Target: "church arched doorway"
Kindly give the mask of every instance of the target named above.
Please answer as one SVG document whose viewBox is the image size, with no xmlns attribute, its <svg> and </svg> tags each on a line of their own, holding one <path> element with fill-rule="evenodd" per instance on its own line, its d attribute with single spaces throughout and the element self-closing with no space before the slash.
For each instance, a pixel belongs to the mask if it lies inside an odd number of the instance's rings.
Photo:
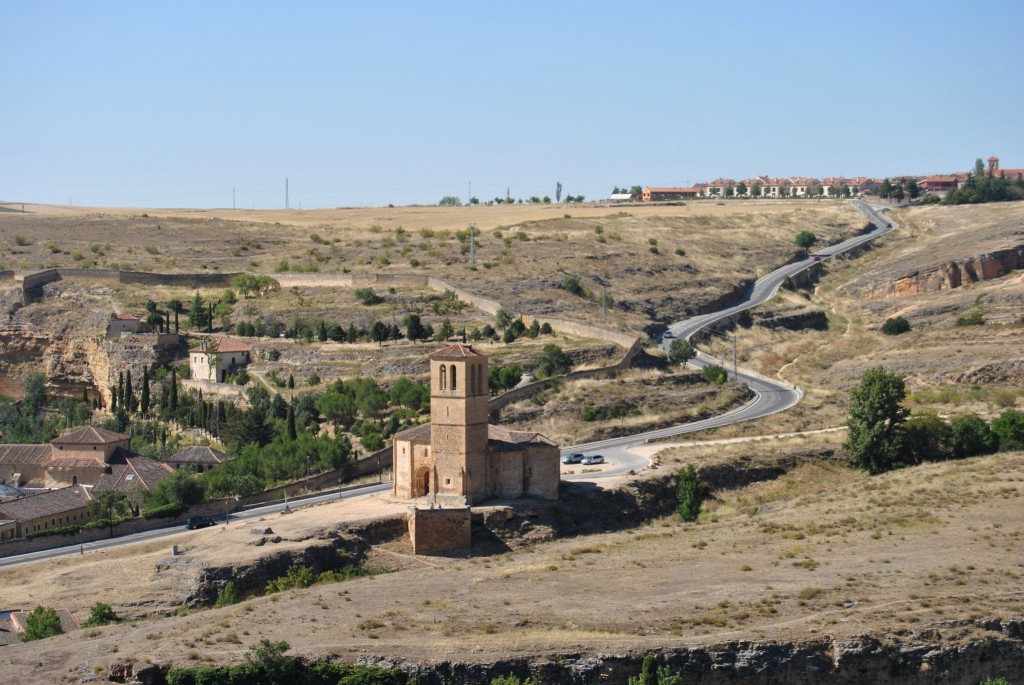
<svg viewBox="0 0 1024 685">
<path fill-rule="evenodd" d="M 415 481 L 415 497 L 422 497 L 430 495 L 430 469 L 425 466 L 417 470 Z"/>
</svg>

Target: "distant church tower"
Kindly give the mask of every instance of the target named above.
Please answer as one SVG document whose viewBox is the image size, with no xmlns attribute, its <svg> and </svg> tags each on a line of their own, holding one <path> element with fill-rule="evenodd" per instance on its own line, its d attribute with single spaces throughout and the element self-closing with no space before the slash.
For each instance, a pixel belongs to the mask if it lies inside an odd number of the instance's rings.
<svg viewBox="0 0 1024 685">
<path fill-rule="evenodd" d="M 466 345 L 456 343 L 429 355 L 431 404 L 431 443 L 436 472 L 435 481 L 437 494 L 466 495 L 472 505 L 475 495 L 483 495 L 486 479 L 489 413 L 488 409 L 487 356 Z"/>
<path fill-rule="evenodd" d="M 999 159 L 993 155 L 988 160 L 988 171 L 990 175 L 996 175 L 999 171 Z"/>
</svg>

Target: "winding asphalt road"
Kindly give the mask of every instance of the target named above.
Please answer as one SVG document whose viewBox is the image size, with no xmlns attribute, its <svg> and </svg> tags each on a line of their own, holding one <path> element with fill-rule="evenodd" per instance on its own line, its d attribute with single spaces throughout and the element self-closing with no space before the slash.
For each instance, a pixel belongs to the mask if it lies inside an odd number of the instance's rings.
<svg viewBox="0 0 1024 685">
<path fill-rule="evenodd" d="M 648 466 L 650 460 L 629 451 L 631 447 L 651 441 L 763 417 L 789 409 L 802 399 L 803 393 L 796 386 L 768 378 L 739 368 L 737 378 L 748 385 L 755 397 L 742 407 L 725 414 L 708 419 L 644 433 L 567 447 L 561 450 L 562 455 L 577 453 L 603 455 L 610 465 L 597 472 L 580 473 L 585 467 L 574 465 L 567 468 L 574 473 L 563 473 L 562 480 L 585 481 L 622 475 L 631 470 L 638 471 Z M 777 292 L 787 277 L 792 277 L 815 264 L 859 246 L 893 230 L 895 226 L 890 219 L 880 215 L 877 209 L 859 200 L 852 202 L 873 224 L 872 230 L 840 243 L 823 248 L 802 260 L 785 265 L 756 281 L 739 303 L 722 310 L 694 317 L 672 324 L 668 329 L 675 339 L 687 339 L 717 322 L 770 300 Z M 717 363 L 731 371 L 733 365 L 698 352 L 698 356 L 688 364 L 698 368 Z M 671 343 L 670 339 L 661 343 L 666 352 Z"/>
<path fill-rule="evenodd" d="M 580 473 L 574 471 L 585 469 L 577 464 L 567 468 L 574 473 L 563 473 L 561 479 L 571 481 L 590 481 L 622 475 L 631 470 L 638 471 L 650 465 L 650 461 L 629 451 L 630 447 L 659 439 L 763 417 L 786 410 L 798 403 L 802 397 L 802 391 L 795 386 L 739 369 L 737 377 L 751 388 L 755 397 L 746 404 L 725 414 L 708 419 L 639 434 L 567 447 L 561 450 L 562 455 L 574 453 L 601 454 L 610 462 L 598 472 Z M 787 277 L 791 277 L 820 261 L 840 254 L 893 230 L 894 223 L 878 214 L 878 210 L 856 199 L 853 204 L 874 224 L 874 229 L 852 239 L 818 250 L 815 255 L 782 267 L 759 279 L 738 304 L 720 311 L 695 317 L 672 324 L 669 328 L 675 338 L 686 339 L 719 321 L 771 299 Z M 185 533 L 179 523 L 168 527 L 114 538 L 0 559 L 0 568 L 28 562 L 70 555 L 138 542 L 155 540 Z M 391 483 L 382 483 L 289 501 L 289 506 L 295 508 L 335 500 L 366 495 L 391 489 Z M 282 511 L 285 503 L 274 503 L 231 514 L 230 520 L 236 522 Z M 688 363 L 698 369 L 713 363 L 730 369 L 729 364 L 701 353 Z M 671 341 L 661 343 L 666 351 Z"/>
</svg>

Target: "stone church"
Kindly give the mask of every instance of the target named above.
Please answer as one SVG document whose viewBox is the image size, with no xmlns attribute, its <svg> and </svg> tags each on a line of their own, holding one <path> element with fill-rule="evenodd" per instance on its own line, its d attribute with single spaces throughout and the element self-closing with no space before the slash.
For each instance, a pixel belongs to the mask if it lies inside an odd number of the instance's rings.
<svg viewBox="0 0 1024 685">
<path fill-rule="evenodd" d="M 427 497 L 444 504 L 473 505 L 489 498 L 505 499 L 527 497 L 555 500 L 558 496 L 560 473 L 558 445 L 539 433 L 509 430 L 489 423 L 488 396 L 488 358 L 468 345 L 456 343 L 430 354 L 431 422 L 395 434 L 393 451 L 394 495 L 400 498 L 413 499 Z"/>
</svg>

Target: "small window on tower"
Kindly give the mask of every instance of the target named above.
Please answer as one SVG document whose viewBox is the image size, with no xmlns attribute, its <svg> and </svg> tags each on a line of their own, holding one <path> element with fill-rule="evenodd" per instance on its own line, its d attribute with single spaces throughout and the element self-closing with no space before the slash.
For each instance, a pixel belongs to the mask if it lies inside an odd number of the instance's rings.
<svg viewBox="0 0 1024 685">
<path fill-rule="evenodd" d="M 451 480 L 450 478 L 446 478 L 445 481 L 445 485 L 451 485 Z"/>
</svg>

